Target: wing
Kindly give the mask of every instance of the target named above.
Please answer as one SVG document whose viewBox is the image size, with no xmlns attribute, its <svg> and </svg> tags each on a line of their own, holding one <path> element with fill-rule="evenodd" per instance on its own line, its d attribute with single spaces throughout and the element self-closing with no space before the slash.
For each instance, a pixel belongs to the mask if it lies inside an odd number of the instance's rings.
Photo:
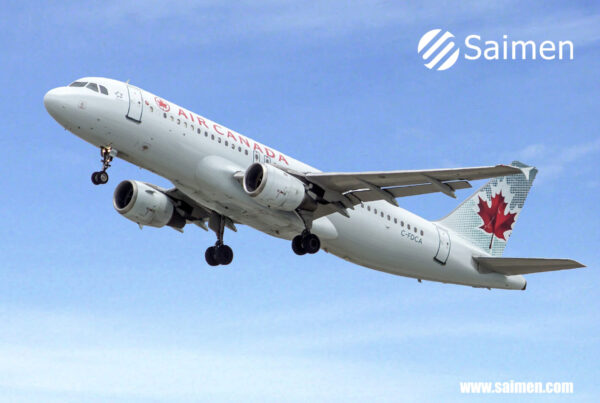
<svg viewBox="0 0 600 403">
<path fill-rule="evenodd" d="M 469 181 L 516 174 L 523 172 L 518 168 L 506 165 L 497 165 L 495 166 L 447 169 L 368 172 L 348 173 L 308 173 L 298 175 L 311 184 L 315 185 L 312 190 L 316 197 L 324 202 L 315 213 L 315 218 L 336 212 L 344 214 L 345 210 L 363 202 L 379 200 L 385 200 L 392 204 L 397 206 L 396 198 L 437 192 L 441 192 L 455 198 L 455 190 L 471 187 Z"/>
<path fill-rule="evenodd" d="M 534 273 L 551 271 L 586 267 L 577 261 L 566 259 L 525 258 L 491 257 L 473 257 L 478 264 L 480 269 L 496 272 L 507 275 L 527 274 Z"/>
</svg>

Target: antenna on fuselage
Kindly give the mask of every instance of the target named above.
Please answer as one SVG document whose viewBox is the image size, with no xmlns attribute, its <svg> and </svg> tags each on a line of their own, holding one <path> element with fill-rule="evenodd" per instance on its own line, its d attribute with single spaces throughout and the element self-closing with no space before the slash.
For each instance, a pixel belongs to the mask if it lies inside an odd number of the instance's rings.
<svg viewBox="0 0 600 403">
<path fill-rule="evenodd" d="M 126 82 L 126 84 L 129 84 L 130 80 L 129 78 Z"/>
</svg>

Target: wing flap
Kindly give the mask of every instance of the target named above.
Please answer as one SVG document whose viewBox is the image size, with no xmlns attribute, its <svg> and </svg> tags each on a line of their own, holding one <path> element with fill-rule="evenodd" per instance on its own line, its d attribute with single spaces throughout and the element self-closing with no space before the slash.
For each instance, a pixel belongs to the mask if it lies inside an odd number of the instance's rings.
<svg viewBox="0 0 600 403">
<path fill-rule="evenodd" d="M 479 267 L 485 271 L 492 271 L 507 275 L 514 275 L 535 273 L 586 267 L 579 262 L 569 259 L 525 258 L 495 257 L 474 257 L 474 260 L 478 263 Z"/>
</svg>

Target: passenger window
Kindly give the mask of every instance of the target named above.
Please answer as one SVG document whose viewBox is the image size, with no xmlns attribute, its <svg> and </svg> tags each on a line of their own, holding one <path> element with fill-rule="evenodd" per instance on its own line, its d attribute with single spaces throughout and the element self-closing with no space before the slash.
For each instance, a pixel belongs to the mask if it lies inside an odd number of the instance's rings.
<svg viewBox="0 0 600 403">
<path fill-rule="evenodd" d="M 394 218 L 394 223 L 397 224 L 398 224 L 397 218 Z"/>
<path fill-rule="evenodd" d="M 190 125 L 191 130 L 194 131 L 194 126 L 192 125 Z"/>
<path fill-rule="evenodd" d="M 234 143 L 230 144 L 232 145 L 232 150 L 235 150 L 235 144 Z"/>
<path fill-rule="evenodd" d="M 98 87 L 96 83 L 90 83 L 85 87 L 93 91 L 98 92 Z"/>
<path fill-rule="evenodd" d="M 72 83 L 68 86 L 71 87 L 83 87 L 88 83 L 86 82 L 77 82 L 77 81 Z"/>
<path fill-rule="evenodd" d="M 181 121 L 178 117 L 177 122 L 178 126 L 181 122 Z"/>
<path fill-rule="evenodd" d="M 404 225 L 404 221 L 401 221 L 401 226 L 404 227 L 405 223 Z"/>
<path fill-rule="evenodd" d="M 206 131 L 205 133 L 205 137 L 208 137 L 208 133 Z"/>
<path fill-rule="evenodd" d="M 424 232 L 422 229 L 420 232 L 421 237 L 422 236 L 424 236 Z"/>
<path fill-rule="evenodd" d="M 166 119 L 167 118 L 167 114 L 165 113 L 163 113 L 163 117 Z"/>
<path fill-rule="evenodd" d="M 187 122 L 184 122 L 184 127 L 187 128 Z"/>
<path fill-rule="evenodd" d="M 371 211 L 371 207 L 369 206 L 367 206 L 367 210 L 370 211 Z"/>
<path fill-rule="evenodd" d="M 245 150 L 245 155 L 248 155 L 248 150 Z"/>
<path fill-rule="evenodd" d="M 414 227 L 414 232 L 417 233 L 418 231 L 417 227 Z"/>
<path fill-rule="evenodd" d="M 407 229 L 410 230 L 411 228 L 410 224 L 407 224 Z"/>
<path fill-rule="evenodd" d="M 221 137 L 218 138 L 218 143 L 221 143 L 222 141 Z"/>
<path fill-rule="evenodd" d="M 227 139 L 224 143 L 225 146 L 228 146 L 228 142 Z"/>
<path fill-rule="evenodd" d="M 201 134 L 201 131 L 199 127 L 197 130 L 198 135 L 199 134 Z"/>
<path fill-rule="evenodd" d="M 108 92 L 105 86 L 101 85 L 99 86 L 100 88 L 100 92 L 103 94 L 108 95 Z M 152 111 L 152 106 L 151 109 Z"/>
<path fill-rule="evenodd" d="M 214 140 L 215 136 L 214 138 L 214 134 L 211 135 L 211 140 Z"/>
<path fill-rule="evenodd" d="M 174 119 L 173 115 L 170 115 L 170 119 L 173 123 Z"/>
<path fill-rule="evenodd" d="M 242 151 L 241 147 L 242 146 L 238 147 L 238 151 L 241 152 Z"/>
<path fill-rule="evenodd" d="M 383 210 L 380 214 L 380 215 L 383 219 L 384 216 L 384 214 Z"/>
<path fill-rule="evenodd" d="M 149 108 L 152 113 L 154 111 L 153 106 L 150 106 Z"/>
<path fill-rule="evenodd" d="M 390 221 L 391 221 L 391 216 L 389 215 L 387 215 L 387 220 Z"/>
</svg>

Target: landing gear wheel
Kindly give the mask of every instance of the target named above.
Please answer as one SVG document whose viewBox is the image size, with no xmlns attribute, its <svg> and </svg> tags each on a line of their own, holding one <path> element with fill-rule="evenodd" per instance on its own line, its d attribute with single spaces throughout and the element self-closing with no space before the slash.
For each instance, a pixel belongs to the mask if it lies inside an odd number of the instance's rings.
<svg viewBox="0 0 600 403">
<path fill-rule="evenodd" d="M 303 255 L 307 253 L 302 244 L 303 238 L 301 235 L 297 235 L 299 236 L 294 237 L 292 241 L 292 250 L 298 255 Z"/>
<path fill-rule="evenodd" d="M 216 256 L 216 247 L 213 246 L 206 249 L 205 256 L 206 262 L 211 266 L 215 266 L 219 265 L 219 263 L 216 259 L 215 254 Z"/>
<path fill-rule="evenodd" d="M 216 248 L 215 257 L 217 262 L 222 265 L 228 265 L 232 262 L 233 258 L 233 252 L 231 248 L 227 245 L 217 245 Z"/>
<path fill-rule="evenodd" d="M 91 177 L 92 183 L 95 185 L 106 184 L 108 181 L 109 177 L 106 171 L 100 171 L 98 172 L 94 172 Z"/>
<path fill-rule="evenodd" d="M 97 173 L 97 180 L 99 184 L 105 184 L 108 182 L 109 178 L 109 177 L 106 171 L 101 171 Z"/>
<path fill-rule="evenodd" d="M 298 255 L 303 255 L 307 253 L 312 254 L 317 253 L 320 249 L 321 244 L 319 239 L 317 235 L 312 234 L 306 230 L 304 233 L 293 238 L 292 243 L 292 250 Z"/>
<path fill-rule="evenodd" d="M 318 237 L 318 236 L 309 233 L 303 237 L 303 243 L 302 241 L 303 249 L 307 251 L 306 252 L 310 254 L 314 254 L 318 252 L 320 249 L 320 241 Z"/>
</svg>

